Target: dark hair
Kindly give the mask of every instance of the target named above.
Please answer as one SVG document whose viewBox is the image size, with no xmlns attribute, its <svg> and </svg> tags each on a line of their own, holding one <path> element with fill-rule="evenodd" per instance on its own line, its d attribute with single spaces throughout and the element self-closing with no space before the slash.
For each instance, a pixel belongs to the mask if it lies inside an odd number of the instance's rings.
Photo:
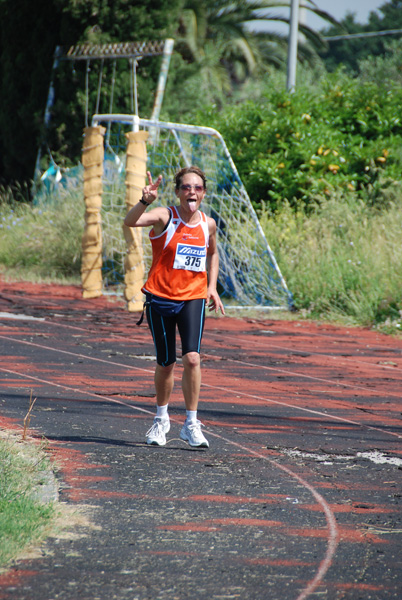
<svg viewBox="0 0 402 600">
<path fill-rule="evenodd" d="M 177 190 L 179 189 L 182 182 L 183 176 L 190 173 L 193 173 L 199 176 L 203 181 L 204 189 L 206 189 L 206 177 L 204 173 L 199 167 L 194 166 L 190 166 L 180 169 L 175 175 L 175 189 Z"/>
</svg>

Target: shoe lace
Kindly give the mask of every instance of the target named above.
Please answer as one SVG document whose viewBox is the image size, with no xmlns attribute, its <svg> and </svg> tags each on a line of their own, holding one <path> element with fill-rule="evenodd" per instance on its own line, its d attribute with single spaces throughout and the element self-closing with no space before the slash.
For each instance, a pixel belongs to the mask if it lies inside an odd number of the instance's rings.
<svg viewBox="0 0 402 600">
<path fill-rule="evenodd" d="M 146 434 L 148 436 L 152 434 L 156 435 L 154 436 L 159 436 L 163 434 L 163 427 L 161 422 L 159 421 L 155 421 Z"/>
<path fill-rule="evenodd" d="M 203 436 L 201 429 L 203 425 L 198 419 L 197 421 L 191 423 L 187 425 L 187 427 L 191 432 L 194 437 L 198 437 Z"/>
</svg>

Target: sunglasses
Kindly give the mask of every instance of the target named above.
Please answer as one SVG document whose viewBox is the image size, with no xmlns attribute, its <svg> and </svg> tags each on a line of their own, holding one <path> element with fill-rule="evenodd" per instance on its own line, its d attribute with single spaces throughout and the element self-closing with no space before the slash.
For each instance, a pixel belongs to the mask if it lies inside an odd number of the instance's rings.
<svg viewBox="0 0 402 600">
<path fill-rule="evenodd" d="M 196 193 L 202 193 L 200 192 L 204 191 L 204 187 L 201 185 L 191 185 L 185 184 L 180 186 L 180 190 L 184 191 L 185 192 L 191 192 L 192 188 L 193 190 L 193 187 Z"/>
</svg>

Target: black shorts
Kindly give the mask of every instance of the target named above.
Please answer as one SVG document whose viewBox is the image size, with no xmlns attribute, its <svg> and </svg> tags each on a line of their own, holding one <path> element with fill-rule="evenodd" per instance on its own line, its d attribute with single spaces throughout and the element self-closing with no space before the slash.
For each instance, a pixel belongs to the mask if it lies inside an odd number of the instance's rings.
<svg viewBox="0 0 402 600">
<path fill-rule="evenodd" d="M 185 301 L 183 307 L 178 314 L 166 317 L 161 315 L 151 305 L 147 305 L 146 312 L 148 324 L 153 337 L 157 356 L 157 363 L 162 366 L 167 366 L 176 362 L 176 325 L 177 325 L 181 340 L 182 350 L 182 355 L 192 352 L 200 353 L 201 342 L 205 320 L 205 299 L 197 299 L 193 300 Z"/>
</svg>

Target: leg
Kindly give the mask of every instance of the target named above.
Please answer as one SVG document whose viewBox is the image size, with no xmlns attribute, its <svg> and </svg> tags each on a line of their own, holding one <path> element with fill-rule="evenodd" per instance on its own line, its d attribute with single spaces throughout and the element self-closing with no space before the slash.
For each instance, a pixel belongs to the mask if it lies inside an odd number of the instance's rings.
<svg viewBox="0 0 402 600">
<path fill-rule="evenodd" d="M 201 380 L 200 355 L 196 352 L 189 352 L 182 357 L 183 368 L 184 368 L 182 380 L 182 387 L 186 409 L 189 411 L 197 411 L 199 399 Z"/>
<path fill-rule="evenodd" d="M 156 394 L 157 404 L 159 406 L 164 406 L 168 404 L 170 399 L 174 384 L 174 369 L 175 363 L 172 364 L 165 367 L 159 364 L 156 365 L 155 373 L 154 378 Z"/>
<path fill-rule="evenodd" d="M 180 312 L 178 316 L 177 322 L 182 344 L 182 359 L 184 371 L 182 381 L 182 387 L 186 408 L 187 410 L 196 411 L 198 406 L 201 382 L 200 350 L 205 318 L 205 300 L 201 299 L 187 301 L 184 307 Z"/>
<path fill-rule="evenodd" d="M 208 447 L 209 445 L 201 430 L 201 423 L 197 418 L 197 413 L 200 391 L 201 381 L 200 348 L 205 316 L 205 300 L 193 300 L 186 303 L 185 307 L 180 313 L 178 320 L 178 327 L 182 343 L 182 357 L 183 369 L 182 388 L 185 401 L 187 416 L 185 423 L 180 433 L 180 437 L 194 447 Z"/>
<path fill-rule="evenodd" d="M 147 444 L 162 446 L 166 444 L 166 434 L 170 429 L 170 422 L 167 410 L 174 383 L 174 370 L 176 358 L 175 341 L 175 337 L 176 325 L 175 320 L 163 317 L 150 307 L 147 307 L 147 319 L 154 341 L 157 358 L 157 364 L 155 370 L 154 379 L 157 403 L 157 414 L 154 420 L 154 423 L 147 433 Z"/>
</svg>

